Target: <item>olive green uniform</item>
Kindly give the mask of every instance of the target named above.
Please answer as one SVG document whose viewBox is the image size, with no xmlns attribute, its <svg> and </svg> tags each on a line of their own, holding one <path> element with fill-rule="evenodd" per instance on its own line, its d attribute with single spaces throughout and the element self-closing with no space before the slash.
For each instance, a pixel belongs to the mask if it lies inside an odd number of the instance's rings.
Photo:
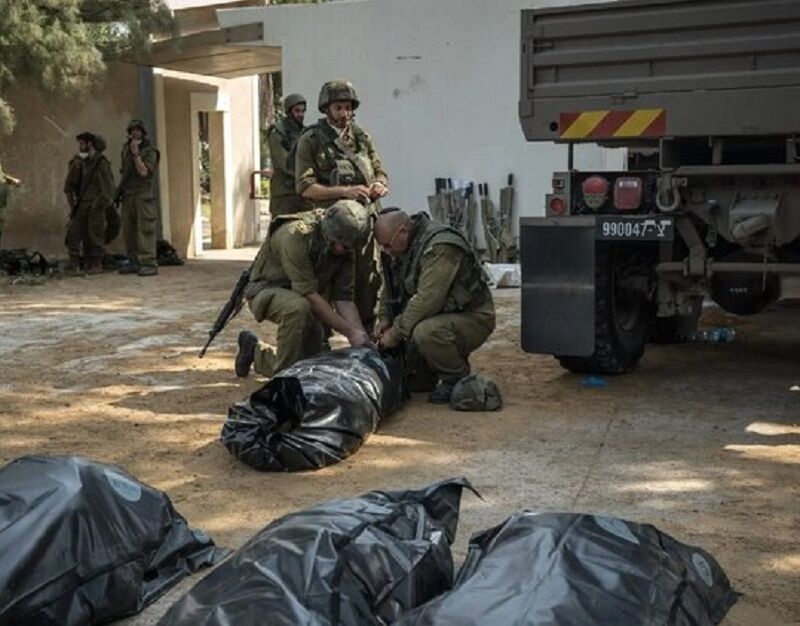
<svg viewBox="0 0 800 626">
<path fill-rule="evenodd" d="M 345 185 L 371 185 L 379 176 L 388 178 L 370 136 L 356 124 L 351 123 L 341 139 L 341 143 L 357 158 L 355 164 L 337 144 L 338 134 L 325 118 L 321 118 L 315 125 L 308 128 L 298 141 L 295 168 L 297 193 L 301 194 L 314 183 L 330 186 Z M 369 330 L 374 322 L 377 299 L 381 284 L 378 252 L 371 231 L 364 247 L 355 252 L 355 302 L 364 327 Z M 369 208 L 373 216 L 380 208 L 376 201 Z M 319 203 L 323 208 L 331 205 L 337 201 L 334 199 Z"/>
<path fill-rule="evenodd" d="M 106 209 L 113 201 L 115 191 L 113 174 L 110 162 L 102 153 L 97 153 L 83 160 L 76 156 L 69 163 L 64 189 L 71 202 L 71 210 L 65 238 L 65 244 L 71 257 L 85 256 L 91 258 L 102 259 L 104 252 L 106 225 Z"/>
<path fill-rule="evenodd" d="M 309 210 L 313 207 L 313 203 L 299 196 L 296 190 L 294 174 L 294 162 L 290 163 L 290 156 L 294 156 L 294 148 L 304 129 L 302 125 L 290 117 L 281 117 L 275 124 L 270 126 L 267 131 L 267 138 L 272 164 L 272 173 L 270 183 L 270 213 L 272 217 Z"/>
<path fill-rule="evenodd" d="M 258 323 L 266 319 L 278 325 L 274 366 L 271 348 L 262 343 L 256 349 L 253 367 L 257 373 L 270 376 L 302 359 L 310 357 L 322 351 L 326 333 L 316 317 L 306 296 L 316 291 L 330 302 L 353 301 L 353 255 L 335 255 L 326 242 L 322 230 L 323 209 L 315 209 L 311 211 L 277 217 L 270 225 L 270 231 L 254 262 L 249 283 L 245 292 L 249 307 Z"/>
<path fill-rule="evenodd" d="M 413 216 L 408 250 L 392 262 L 393 284 L 391 292 L 398 297 L 401 311 L 394 319 L 392 328 L 407 345 L 412 380 L 429 378 L 428 383 L 435 384 L 435 380 L 426 375 L 425 367 L 443 383 L 453 384 L 470 373 L 468 355 L 485 342 L 495 328 L 495 309 L 485 274 L 472 248 L 460 232 L 432 220 L 424 212 Z M 390 320 L 388 294 L 385 290 L 380 309 L 381 320 L 386 326 Z"/>
<path fill-rule="evenodd" d="M 152 183 L 158 161 L 158 151 L 144 138 L 139 145 L 139 154 L 148 171 L 147 176 L 141 176 L 136 169 L 133 156 L 130 151 L 128 142 L 123 146 L 121 158 L 122 166 L 120 171 L 122 177 L 119 190 L 122 202 L 122 222 L 127 256 L 141 267 L 157 267 L 156 252 L 156 207 L 152 189 Z"/>
</svg>

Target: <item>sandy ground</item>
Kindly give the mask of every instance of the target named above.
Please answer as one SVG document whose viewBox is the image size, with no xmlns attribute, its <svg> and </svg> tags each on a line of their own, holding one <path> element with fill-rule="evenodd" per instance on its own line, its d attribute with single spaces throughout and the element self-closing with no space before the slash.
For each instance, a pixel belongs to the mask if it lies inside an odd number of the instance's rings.
<svg viewBox="0 0 800 626">
<path fill-rule="evenodd" d="M 456 548 L 457 560 L 463 558 L 469 536 L 520 509 L 601 512 L 651 524 L 714 553 L 744 597 L 725 623 L 735 626 L 800 623 L 800 532 L 798 490 L 800 463 L 800 393 L 789 388 L 800 381 L 800 330 L 796 310 L 779 310 L 739 321 L 712 310 L 703 321 L 735 324 L 738 334 L 735 344 L 650 347 L 637 373 L 609 380 L 607 389 L 585 388 L 580 377 L 567 374 L 549 357 L 524 354 L 518 347 L 518 290 L 498 291 L 499 329 L 474 358 L 474 366 L 500 382 L 507 408 L 497 414 L 462 414 L 426 404 L 423 397 L 414 398 L 402 412 L 386 420 L 362 450 L 342 464 L 312 474 L 260 474 L 234 460 L 217 440 L 227 407 L 259 386 L 258 379 L 237 380 L 231 368 L 237 332 L 247 326 L 270 338 L 269 324 L 258 329 L 247 310 L 229 326 L 202 361 L 196 357 L 208 327 L 245 264 L 244 260 L 195 260 L 180 268 L 164 268 L 157 279 L 108 275 L 52 281 L 44 286 L 0 286 L 0 416 L 0 463 L 28 454 L 78 454 L 121 465 L 141 480 L 167 491 L 180 512 L 223 545 L 237 547 L 275 517 L 322 500 L 382 488 L 408 488 L 451 476 L 467 475 L 484 497 L 465 496 Z M 154 624 L 176 592 L 126 624 Z"/>
</svg>

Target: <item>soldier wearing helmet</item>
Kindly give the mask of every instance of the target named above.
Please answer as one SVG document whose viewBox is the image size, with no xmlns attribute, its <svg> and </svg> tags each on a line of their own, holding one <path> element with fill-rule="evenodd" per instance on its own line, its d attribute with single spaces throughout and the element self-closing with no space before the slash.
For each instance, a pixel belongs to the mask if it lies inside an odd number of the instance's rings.
<svg viewBox="0 0 800 626">
<path fill-rule="evenodd" d="M 250 309 L 256 321 L 269 320 L 277 325 L 276 346 L 261 342 L 251 331 L 242 331 L 238 338 L 239 348 L 235 363 L 236 375 L 246 378 L 251 367 L 259 374 L 269 377 L 302 359 L 308 358 L 322 351 L 326 340 L 326 327 L 345 335 L 352 347 L 371 345 L 354 303 L 354 250 L 362 247 L 370 229 L 367 210 L 356 201 L 337 201 L 328 208 L 280 216 L 272 220 L 268 234 L 254 262 L 245 295 Z"/>
<path fill-rule="evenodd" d="M 378 200 L 388 194 L 388 178 L 370 136 L 353 121 L 354 112 L 361 103 L 352 84 L 345 80 L 335 80 L 324 83 L 319 94 L 318 109 L 325 116 L 303 133 L 297 145 L 295 168 L 297 193 L 322 208 L 342 199 L 355 200 L 368 207 L 372 216 L 379 210 Z M 370 235 L 364 247 L 356 253 L 355 293 L 358 310 L 367 328 L 371 328 L 374 321 L 377 294 L 380 287 L 380 277 L 374 244 Z"/>
<path fill-rule="evenodd" d="M 158 274 L 156 256 L 156 205 L 152 188 L 153 179 L 159 158 L 158 151 L 147 139 L 147 128 L 141 119 L 132 119 L 127 127 L 127 140 L 123 146 L 121 158 L 121 179 L 116 196 L 122 203 L 122 222 L 126 251 L 130 262 L 118 271 L 122 274 L 137 274 L 141 276 L 152 276 Z"/>
<path fill-rule="evenodd" d="M 270 185 L 270 215 L 275 216 L 312 209 L 314 204 L 298 195 L 295 187 L 294 166 L 295 146 L 304 129 L 304 118 L 306 110 L 306 98 L 300 94 L 294 93 L 287 96 L 283 102 L 283 115 L 267 129 L 267 138 L 272 165 L 272 173 Z"/>
<path fill-rule="evenodd" d="M 456 384 L 470 373 L 469 355 L 486 341 L 495 328 L 495 310 L 486 275 L 471 245 L 460 231 L 432 220 L 423 212 L 411 216 L 395 208 L 382 211 L 375 221 L 374 234 L 376 242 L 392 260 L 384 279 L 387 286 L 382 295 L 390 296 L 394 304 L 382 297 L 376 334 L 380 348 L 391 349 L 405 342 L 410 388 L 417 391 L 431 391 L 429 402 L 440 404 L 449 403 Z"/>
<path fill-rule="evenodd" d="M 103 272 L 103 263 L 106 228 L 106 210 L 112 205 L 115 193 L 114 178 L 110 162 L 104 154 L 106 142 L 100 135 L 88 132 L 83 132 L 75 137 L 78 144 L 78 152 L 69 163 L 64 188 L 70 210 L 69 220 L 65 237 L 65 243 L 69 256 L 69 261 L 66 269 L 67 273 L 76 274 L 83 270 L 92 275 Z"/>
</svg>

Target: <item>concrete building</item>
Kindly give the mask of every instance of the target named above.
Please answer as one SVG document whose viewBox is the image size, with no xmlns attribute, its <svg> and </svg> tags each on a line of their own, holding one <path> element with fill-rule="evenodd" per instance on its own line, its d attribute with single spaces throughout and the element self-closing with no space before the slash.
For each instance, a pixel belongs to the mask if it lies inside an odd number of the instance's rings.
<svg viewBox="0 0 800 626">
<path fill-rule="evenodd" d="M 566 147 L 526 142 L 518 123 L 520 10 L 546 4 L 532 0 L 401 0 L 365 0 L 218 10 L 218 20 L 222 26 L 262 24 L 263 37 L 249 42 L 280 50 L 284 91 L 305 93 L 311 106 L 306 120 L 313 119 L 313 107 L 321 83 L 332 78 L 347 77 L 355 84 L 362 102 L 356 118 L 372 135 L 390 175 L 391 193 L 387 202 L 412 210 L 427 209 L 426 196 L 433 193 L 435 176 L 489 183 L 490 192 L 495 201 L 510 172 L 515 175 L 517 216 L 544 214 L 544 195 L 549 190 L 552 170 L 567 168 Z M 589 170 L 622 167 L 622 154 L 588 146 L 577 149 L 575 166 Z M 547 4 L 580 4 L 574 0 Z"/>
<path fill-rule="evenodd" d="M 45 94 L 22 81 L 7 96 L 17 112 L 17 126 L 12 136 L 3 140 L 2 153 L 5 167 L 25 182 L 13 195 L 3 239 L 3 247 L 24 247 L 41 251 L 47 256 L 65 255 L 63 239 L 69 212 L 62 191 L 67 162 L 76 150 L 75 135 L 85 130 L 101 133 L 109 144 L 107 155 L 119 180 L 120 152 L 130 118 L 143 118 L 150 128 L 150 137 L 160 151 L 157 193 L 160 232 L 184 257 L 202 253 L 204 219 L 201 209 L 200 174 L 201 140 L 207 143 L 210 168 L 210 229 L 209 247 L 226 248 L 258 242 L 258 203 L 249 196 L 250 175 L 259 167 L 259 129 L 257 73 L 279 70 L 279 57 L 261 45 L 252 50 L 245 46 L 231 47 L 231 42 L 252 38 L 255 31 L 244 29 L 221 30 L 216 21 L 216 7 L 252 5 L 255 0 L 170 0 L 179 26 L 179 37 L 156 43 L 146 56 L 111 65 L 103 81 L 79 99 Z M 121 251 L 121 239 L 116 240 L 112 251 Z"/>
</svg>

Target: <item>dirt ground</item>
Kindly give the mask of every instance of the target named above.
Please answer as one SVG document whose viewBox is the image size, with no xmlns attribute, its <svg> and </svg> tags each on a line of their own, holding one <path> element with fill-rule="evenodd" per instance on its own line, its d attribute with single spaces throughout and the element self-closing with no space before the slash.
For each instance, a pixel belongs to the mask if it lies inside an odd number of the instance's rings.
<svg viewBox="0 0 800 626">
<path fill-rule="evenodd" d="M 325 499 L 354 495 L 373 489 L 409 488 L 450 476 L 467 475 L 484 497 L 465 495 L 456 547 L 457 561 L 464 557 L 469 536 L 522 509 L 599 512 L 653 524 L 683 541 L 702 546 L 718 558 L 743 597 L 726 622 L 733 626 L 800 623 L 800 511 L 798 484 L 800 465 L 800 391 L 790 391 L 800 380 L 800 310 L 780 309 L 751 319 L 734 319 L 712 310 L 705 315 L 704 323 L 731 323 L 738 332 L 734 344 L 651 346 L 635 374 L 609 380 L 606 389 L 584 388 L 581 377 L 563 372 L 552 358 L 525 354 L 519 348 L 519 290 L 498 291 L 498 330 L 475 356 L 474 367 L 498 381 L 505 396 L 506 409 L 496 414 L 461 414 L 427 404 L 416 396 L 402 412 L 388 419 L 357 454 L 339 465 L 315 473 L 270 474 L 253 471 L 230 456 L 217 440 L 228 406 L 259 386 L 256 377 L 242 382 L 233 374 L 232 361 L 238 330 L 247 327 L 272 337 L 269 324 L 259 328 L 245 310 L 219 338 L 203 360 L 196 358 L 210 324 L 245 264 L 245 260 L 193 260 L 180 268 L 163 268 L 158 278 L 121 277 L 114 274 L 57 280 L 40 287 L 0 284 L 0 463 L 28 454 L 79 454 L 120 465 L 143 481 L 167 491 L 179 511 L 223 545 L 236 548 L 273 518 Z M 154 624 L 177 592 L 126 624 Z"/>
</svg>

